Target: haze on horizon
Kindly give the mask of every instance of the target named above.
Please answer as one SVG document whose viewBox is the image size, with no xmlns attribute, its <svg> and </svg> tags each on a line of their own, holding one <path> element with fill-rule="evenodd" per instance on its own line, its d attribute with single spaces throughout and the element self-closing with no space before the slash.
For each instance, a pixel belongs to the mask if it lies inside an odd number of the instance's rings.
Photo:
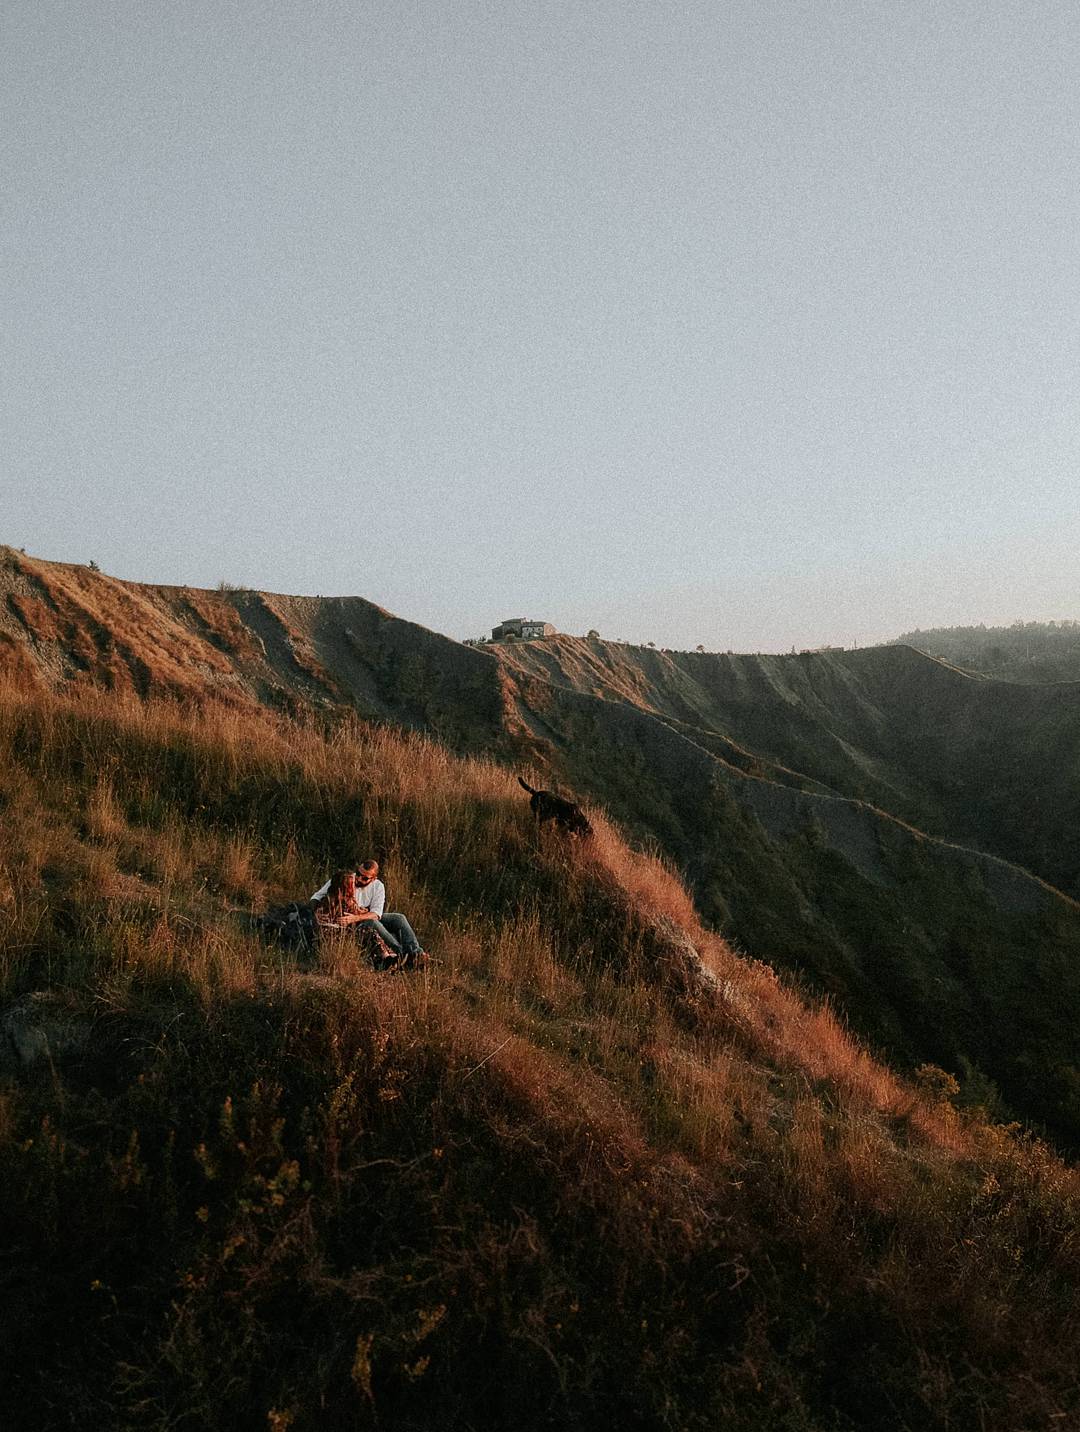
<svg viewBox="0 0 1080 1432">
<path fill-rule="evenodd" d="M 1080 13 L 1073 4 L 956 0 L 940 5 L 690 0 L 674 7 L 627 0 L 381 3 L 135 5 L 134 0 L 10 0 L 0 24 L 0 239 L 6 296 L 0 395 L 2 539 L 52 560 L 87 561 L 134 580 L 360 595 L 453 636 L 475 635 L 515 613 L 666 646 L 773 650 L 880 640 L 917 626 L 1077 617 L 1080 271 L 1077 260 Z"/>
</svg>

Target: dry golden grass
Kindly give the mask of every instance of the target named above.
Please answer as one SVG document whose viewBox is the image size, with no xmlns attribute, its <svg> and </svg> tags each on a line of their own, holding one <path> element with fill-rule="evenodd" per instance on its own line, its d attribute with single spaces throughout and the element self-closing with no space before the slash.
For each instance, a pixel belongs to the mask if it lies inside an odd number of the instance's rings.
<svg viewBox="0 0 1080 1432">
<path fill-rule="evenodd" d="M 44 988 L 93 1021 L 108 1075 L 57 1074 L 57 1091 L 6 1089 L 0 1127 L 10 1215 L 36 1242 L 41 1271 L 128 1370 L 106 1386 L 88 1354 L 73 1386 L 146 1425 L 240 1425 L 263 1392 L 312 1427 L 326 1406 L 335 1426 L 353 1425 L 357 1336 L 370 1337 L 370 1395 L 399 1426 L 422 1427 L 450 1394 L 478 1427 L 498 1420 L 480 1397 L 486 1359 L 498 1355 L 515 1398 L 499 1415 L 539 1427 L 524 1389 L 547 1388 L 544 1415 L 587 1426 L 655 1397 L 644 1426 L 857 1427 L 851 1402 L 822 1389 L 814 1369 L 852 1329 L 845 1305 L 858 1308 L 876 1381 L 921 1409 L 911 1427 L 998 1425 L 1057 1426 L 1070 1414 L 1068 1368 L 1046 1333 L 1075 1346 L 1078 1320 L 1061 1301 L 1077 1267 L 1080 1190 L 1076 1172 L 1039 1145 L 960 1113 L 877 1064 L 827 1008 L 807 1006 L 765 966 L 742 958 L 700 924 L 678 875 L 654 854 L 632 850 L 599 811 L 594 840 L 576 844 L 536 830 L 513 774 L 487 761 L 461 761 L 426 739 L 346 720 L 329 732 L 242 710 L 141 703 L 121 696 L 48 697 L 14 688 L 0 692 L 0 788 L 9 818 L 0 832 L 0 970 L 8 1002 Z M 363 969 L 349 937 L 325 940 L 312 970 L 248 935 L 237 913 L 308 894 L 336 863 L 372 850 L 383 861 L 392 905 L 405 910 L 440 963 L 412 979 Z M 137 1315 L 145 1347 L 93 1321 L 93 1281 L 151 1300 Z M 321 1353 L 305 1362 L 294 1342 L 298 1322 L 319 1328 Z M 128 1268 L 136 1244 L 149 1271 L 135 1291 Z M 605 1369 L 637 1367 L 632 1397 Z M 1015 1371 L 996 1371 L 1007 1339 Z M 453 1309 L 417 1341 L 437 1307 Z M 804 1421 L 781 1420 L 806 1399 Z"/>
<path fill-rule="evenodd" d="M 209 799 L 188 819 L 164 812 L 150 824 L 131 824 L 116 793 L 152 809 L 162 780 L 153 752 L 179 747 L 204 786 L 221 789 L 243 784 L 252 770 L 303 789 L 308 803 L 348 800 L 361 791 L 365 828 L 350 833 L 357 857 L 373 846 L 390 855 L 391 904 L 408 908 L 428 944 L 438 942 L 460 970 L 486 980 L 493 1007 L 519 1004 L 524 996 L 564 1008 L 582 995 L 581 975 L 545 934 L 556 923 L 566 941 L 564 912 L 525 901 L 518 916 L 491 918 L 477 905 L 456 909 L 450 925 L 442 901 L 415 870 L 417 856 L 403 847 L 403 820 L 413 851 L 435 856 L 449 884 L 457 870 L 499 869 L 507 840 L 524 871 L 548 869 L 556 891 L 588 909 L 590 883 L 597 880 L 630 921 L 667 917 L 690 939 L 719 985 L 718 1007 L 771 1058 L 815 1081 L 829 1081 L 839 1095 L 888 1115 L 904 1115 L 928 1138 L 962 1153 L 966 1136 L 950 1109 L 917 1096 L 864 1050 L 826 1007 L 809 1007 L 784 988 L 770 968 L 741 958 L 698 922 L 689 894 L 669 863 L 652 853 L 632 850 L 601 813 L 593 810 L 594 838 L 568 848 L 553 832 L 535 832 L 513 776 L 490 761 L 457 759 L 431 739 L 345 720 L 327 738 L 314 728 L 235 709 L 208 707 L 196 710 L 97 692 L 53 699 L 9 688 L 0 702 L 0 742 L 16 743 L 22 717 L 36 724 L 38 743 L 13 779 L 12 793 L 29 770 L 52 782 L 81 740 L 88 741 L 94 774 L 84 800 L 86 837 L 101 848 L 70 847 L 71 835 L 61 823 L 58 846 L 50 846 L 49 832 L 24 809 L 16 847 L 0 867 L 10 921 L 16 919 L 17 896 L 52 857 L 77 876 L 76 895 L 87 902 L 132 896 L 124 870 L 152 886 L 164 903 L 191 912 L 205 896 L 251 908 L 305 894 L 325 878 L 326 865 L 301 848 L 293 831 L 272 849 L 250 829 L 219 824 Z M 630 1028 L 655 1016 L 645 987 L 600 974 L 593 982 L 593 997 L 611 1008 L 612 1027 Z M 589 962 L 592 934 L 587 917 L 577 919 L 583 960 Z M 134 739 L 141 753 L 133 763 L 124 748 Z M 21 918 L 34 924 L 24 903 Z"/>
<path fill-rule="evenodd" d="M 258 660 L 260 651 L 251 633 L 241 620 L 234 606 L 222 596 L 196 589 L 185 589 L 182 595 L 182 609 L 186 608 L 194 615 L 197 625 L 203 628 L 208 636 L 220 643 L 227 653 L 242 660 Z"/>
<path fill-rule="evenodd" d="M 647 853 L 631 849 L 624 838 L 599 810 L 592 808 L 588 812 L 595 834 L 585 845 L 586 858 L 605 870 L 635 906 L 646 912 L 665 915 L 686 930 L 701 934 L 698 918 L 689 892 L 670 862 L 658 853 Z"/>
</svg>

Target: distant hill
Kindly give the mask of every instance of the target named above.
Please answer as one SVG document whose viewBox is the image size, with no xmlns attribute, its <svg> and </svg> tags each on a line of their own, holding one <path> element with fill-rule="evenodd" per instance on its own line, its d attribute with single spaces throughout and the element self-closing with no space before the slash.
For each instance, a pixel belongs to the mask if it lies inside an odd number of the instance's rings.
<svg viewBox="0 0 1080 1432">
<path fill-rule="evenodd" d="M 741 948 L 825 992 L 873 1045 L 907 1068 L 929 1059 L 960 1076 L 964 1096 L 1043 1123 L 1071 1144 L 1080 1144 L 1080 909 L 1075 902 L 1080 854 L 1079 689 L 1018 687 L 977 679 L 905 647 L 769 658 L 678 654 L 564 637 L 475 650 L 399 619 L 360 598 L 326 599 L 129 584 L 82 567 L 41 562 L 6 549 L 0 561 L 0 662 L 12 679 L 34 689 L 106 689 L 143 700 L 159 696 L 333 720 L 346 709 L 379 722 L 430 733 L 459 754 L 484 753 L 603 806 L 639 841 L 656 845 L 686 872 L 701 914 Z"/>
<path fill-rule="evenodd" d="M 907 644 L 930 655 L 942 658 L 960 667 L 1015 682 L 1038 683 L 1080 680 L 1080 622 L 1073 620 L 1041 623 L 1017 621 L 1007 627 L 965 626 L 912 631 L 896 638 L 894 644 Z"/>
</svg>

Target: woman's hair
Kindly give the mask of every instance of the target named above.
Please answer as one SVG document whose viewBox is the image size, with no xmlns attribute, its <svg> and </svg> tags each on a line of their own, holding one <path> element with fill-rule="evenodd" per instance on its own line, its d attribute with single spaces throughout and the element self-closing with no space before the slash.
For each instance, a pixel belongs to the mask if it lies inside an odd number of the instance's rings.
<svg viewBox="0 0 1080 1432">
<path fill-rule="evenodd" d="M 339 868 L 334 874 L 322 908 L 328 916 L 354 912 L 357 908 L 355 898 L 355 875 L 353 871 Z"/>
</svg>

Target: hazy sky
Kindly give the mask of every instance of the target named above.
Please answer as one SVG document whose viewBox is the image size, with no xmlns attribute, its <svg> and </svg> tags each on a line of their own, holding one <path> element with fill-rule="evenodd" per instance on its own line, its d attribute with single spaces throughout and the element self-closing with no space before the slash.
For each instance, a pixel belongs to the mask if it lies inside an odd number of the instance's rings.
<svg viewBox="0 0 1080 1432">
<path fill-rule="evenodd" d="M 517 614 L 662 644 L 754 649 L 880 638 L 916 625 L 1080 615 L 1080 5 L 996 0 L 390 0 L 5 0 L 0 8 L 1 540 L 140 580 L 366 596 L 411 619 L 461 637 Z"/>
</svg>

